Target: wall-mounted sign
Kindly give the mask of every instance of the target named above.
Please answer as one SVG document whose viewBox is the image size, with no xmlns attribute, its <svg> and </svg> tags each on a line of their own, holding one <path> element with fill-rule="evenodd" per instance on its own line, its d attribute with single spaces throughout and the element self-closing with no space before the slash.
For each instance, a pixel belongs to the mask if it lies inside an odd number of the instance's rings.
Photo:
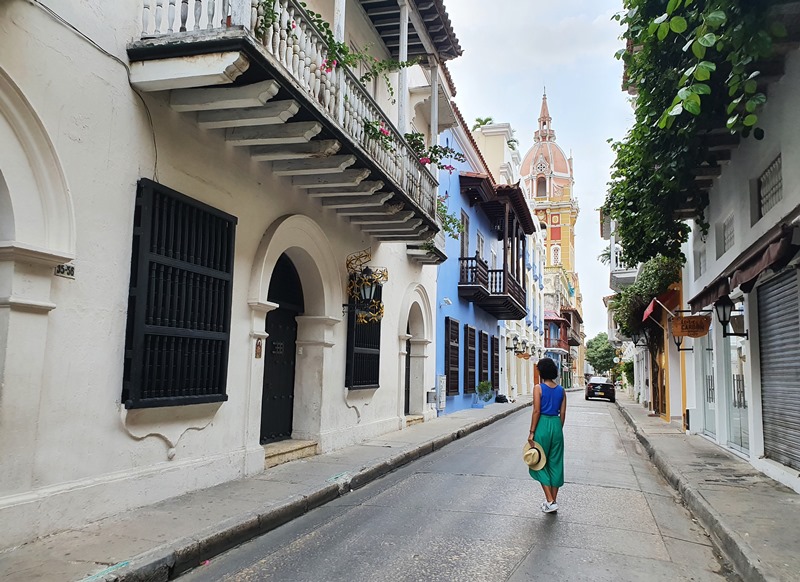
<svg viewBox="0 0 800 582">
<path fill-rule="evenodd" d="M 672 333 L 674 337 L 685 337 L 698 338 L 707 335 L 709 331 L 711 323 L 711 317 L 707 316 L 688 316 L 684 317 L 676 317 L 672 319 Z"/>
<path fill-rule="evenodd" d="M 54 274 L 57 276 L 70 279 L 75 279 L 75 266 L 72 264 L 66 263 L 68 264 L 61 264 L 57 265 L 54 269 Z"/>
</svg>

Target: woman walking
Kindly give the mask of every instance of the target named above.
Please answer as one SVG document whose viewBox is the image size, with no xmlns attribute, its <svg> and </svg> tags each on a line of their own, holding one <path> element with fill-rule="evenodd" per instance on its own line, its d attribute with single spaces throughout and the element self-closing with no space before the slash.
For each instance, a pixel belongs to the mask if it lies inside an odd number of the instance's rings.
<svg viewBox="0 0 800 582">
<path fill-rule="evenodd" d="M 551 358 L 544 358 L 538 361 L 537 366 L 542 383 L 534 387 L 534 402 L 528 443 L 533 447 L 534 441 L 540 445 L 545 453 L 546 465 L 539 471 L 529 470 L 531 477 L 540 482 L 546 499 L 541 506 L 542 512 L 551 513 L 558 511 L 557 497 L 560 487 L 564 485 L 563 454 L 564 450 L 563 427 L 566 416 L 566 399 L 563 387 L 555 382 L 558 375 L 558 367 Z"/>
</svg>

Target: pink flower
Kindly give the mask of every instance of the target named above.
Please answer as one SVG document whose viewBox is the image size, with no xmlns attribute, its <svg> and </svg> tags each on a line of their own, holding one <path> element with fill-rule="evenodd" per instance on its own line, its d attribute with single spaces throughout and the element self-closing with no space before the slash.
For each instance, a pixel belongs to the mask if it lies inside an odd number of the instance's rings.
<svg viewBox="0 0 800 582">
<path fill-rule="evenodd" d="M 425 157 L 421 157 L 419 160 L 421 164 L 430 164 L 431 161 L 429 157 L 423 156 Z"/>
<path fill-rule="evenodd" d="M 389 130 L 382 126 L 379 130 L 380 133 L 385 136 L 389 136 L 390 134 Z"/>
<path fill-rule="evenodd" d="M 295 29 L 297 25 L 296 25 L 295 21 L 292 21 L 291 24 L 291 28 L 294 29 Z"/>
<path fill-rule="evenodd" d="M 336 59 L 334 59 L 333 61 L 332 59 L 331 66 L 334 67 L 338 64 L 338 63 Z"/>
<path fill-rule="evenodd" d="M 454 166 L 450 165 L 445 165 L 441 167 L 443 168 L 441 169 L 448 171 L 451 175 L 456 169 Z"/>
</svg>

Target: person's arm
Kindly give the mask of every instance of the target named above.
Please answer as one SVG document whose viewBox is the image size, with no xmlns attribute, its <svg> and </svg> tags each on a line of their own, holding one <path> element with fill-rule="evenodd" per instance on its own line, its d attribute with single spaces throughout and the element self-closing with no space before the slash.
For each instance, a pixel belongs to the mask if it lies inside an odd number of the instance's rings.
<svg viewBox="0 0 800 582">
<path fill-rule="evenodd" d="M 566 417 L 567 399 L 566 394 L 565 392 L 563 397 L 560 409 L 560 416 L 562 427 L 563 427 L 565 423 Z"/>
<path fill-rule="evenodd" d="M 528 442 L 533 446 L 535 431 L 541 415 L 541 387 L 537 385 L 534 388 L 534 395 L 532 416 Z"/>
</svg>

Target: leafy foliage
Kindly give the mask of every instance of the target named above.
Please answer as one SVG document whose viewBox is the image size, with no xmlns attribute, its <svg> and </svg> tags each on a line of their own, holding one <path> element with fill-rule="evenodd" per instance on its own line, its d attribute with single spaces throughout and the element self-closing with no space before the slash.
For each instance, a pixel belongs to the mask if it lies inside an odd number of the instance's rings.
<svg viewBox="0 0 800 582">
<path fill-rule="evenodd" d="M 640 333 L 643 328 L 642 318 L 646 308 L 653 298 L 667 291 L 672 284 L 680 280 L 681 274 L 681 260 L 659 256 L 645 263 L 635 283 L 624 289 L 611 300 L 610 306 L 613 310 L 614 320 L 621 334 L 629 337 L 634 333 Z"/>
<path fill-rule="evenodd" d="M 481 118 L 481 117 L 476 118 L 475 122 L 472 127 L 472 131 L 475 131 L 485 125 L 489 125 L 494 123 L 494 119 L 490 115 L 490 117 Z"/>
<path fill-rule="evenodd" d="M 388 74 L 417 64 L 420 59 L 414 59 L 407 61 L 398 61 L 391 59 L 379 59 L 369 54 L 368 47 L 358 50 L 354 50 L 345 42 L 336 41 L 331 25 L 320 14 L 309 9 L 306 2 L 300 1 L 299 3 L 305 11 L 311 23 L 322 36 L 326 45 L 326 57 L 322 63 L 322 67 L 325 72 L 330 73 L 338 66 L 343 65 L 353 69 L 360 65 L 364 66 L 366 71 L 358 80 L 363 84 L 378 78 L 383 79 L 392 103 L 395 103 L 395 91 Z M 260 0 L 260 16 L 256 26 L 256 34 L 262 37 L 278 17 L 274 0 Z M 288 22 L 287 27 L 287 33 L 294 36 L 295 22 Z"/>
<path fill-rule="evenodd" d="M 785 27 L 770 20 L 768 8 L 780 0 L 623 0 L 627 12 L 614 17 L 627 27 L 623 36 L 629 47 L 618 52 L 616 57 L 624 59 L 629 83 L 637 89 L 635 123 L 624 139 L 611 145 L 616 157 L 603 210 L 617 221 L 618 233 L 630 262 L 643 262 L 658 255 L 683 259 L 680 247 L 688 238 L 690 227 L 675 213 L 679 209 L 691 209 L 705 232 L 708 228 L 702 214 L 708 203 L 707 195 L 695 187 L 694 170 L 715 160 L 702 142 L 702 132 L 724 125 L 732 132 L 761 139 L 764 131 L 757 127 L 759 111 L 767 97 L 758 90 L 759 65 L 773 53 L 773 40 L 786 35 Z"/>
<path fill-rule="evenodd" d="M 635 380 L 634 375 L 634 361 L 626 361 L 621 363 L 622 370 L 624 374 L 628 384 L 632 386 Z"/>
<path fill-rule="evenodd" d="M 483 402 L 487 402 L 491 399 L 493 392 L 492 384 L 487 381 L 482 381 L 477 384 L 476 390 L 477 398 Z"/>
<path fill-rule="evenodd" d="M 587 342 L 585 358 L 598 374 L 603 374 L 611 370 L 614 366 L 614 359 L 616 355 L 616 351 L 609 341 L 606 333 L 602 332 Z"/>
</svg>

